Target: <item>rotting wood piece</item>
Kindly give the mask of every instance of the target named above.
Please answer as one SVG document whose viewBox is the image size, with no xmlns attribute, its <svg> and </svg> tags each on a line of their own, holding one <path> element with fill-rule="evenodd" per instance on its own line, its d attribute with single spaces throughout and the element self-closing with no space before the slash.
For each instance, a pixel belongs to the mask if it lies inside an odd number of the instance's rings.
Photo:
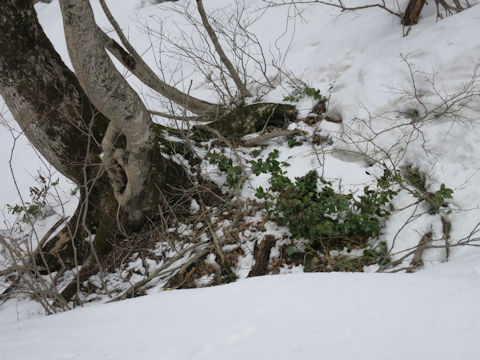
<svg viewBox="0 0 480 360">
<path fill-rule="evenodd" d="M 248 275 L 250 277 L 266 275 L 268 271 L 269 260 L 270 254 L 272 248 L 275 244 L 276 240 L 273 235 L 265 235 L 263 239 L 259 244 L 255 244 L 254 251 L 254 257 L 255 263 Z"/>
</svg>

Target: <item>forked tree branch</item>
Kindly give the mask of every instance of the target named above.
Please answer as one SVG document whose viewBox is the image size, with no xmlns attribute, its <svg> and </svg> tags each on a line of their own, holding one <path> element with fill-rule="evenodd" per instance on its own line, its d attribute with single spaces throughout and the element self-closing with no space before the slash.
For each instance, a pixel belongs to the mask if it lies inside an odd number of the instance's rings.
<svg viewBox="0 0 480 360">
<path fill-rule="evenodd" d="M 105 34 L 101 29 L 97 27 L 99 34 L 102 38 L 105 48 L 114 56 L 134 75 L 140 80 L 151 88 L 170 100 L 194 114 L 215 117 L 222 114 L 224 110 L 219 105 L 206 102 L 183 92 L 168 84 L 161 80 L 142 58 L 124 35 L 122 30 L 111 13 L 104 0 L 99 0 L 104 12 L 127 51 L 124 50 L 122 46 Z"/>
<path fill-rule="evenodd" d="M 120 206 L 125 209 L 131 223 L 136 225 L 142 222 L 144 218 L 144 211 L 149 207 L 144 205 L 152 194 L 146 193 L 144 176 L 149 173 L 152 166 L 149 155 L 153 148 L 154 138 L 151 119 L 147 109 L 138 95 L 115 67 L 107 53 L 103 43 L 99 37 L 93 12 L 89 0 L 60 0 L 66 41 L 70 58 L 80 83 L 89 99 L 110 121 L 102 143 L 104 151 L 104 163 L 108 165 L 118 163 L 122 168 L 122 172 L 126 178 L 126 184 L 119 184 L 115 192 L 115 196 Z M 125 151 L 128 155 L 128 159 L 123 166 L 115 157 L 115 135 L 124 135 L 126 140 Z M 106 169 L 112 180 L 118 179 L 115 168 L 107 165 Z"/>
</svg>

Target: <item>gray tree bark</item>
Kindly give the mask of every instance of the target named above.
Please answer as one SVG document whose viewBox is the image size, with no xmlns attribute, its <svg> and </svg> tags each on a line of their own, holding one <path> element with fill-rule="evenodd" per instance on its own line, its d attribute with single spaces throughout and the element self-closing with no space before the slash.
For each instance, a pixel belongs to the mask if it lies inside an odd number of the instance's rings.
<svg viewBox="0 0 480 360">
<path fill-rule="evenodd" d="M 154 203 L 152 188 L 147 183 L 153 167 L 151 156 L 156 146 L 154 142 L 155 138 L 149 113 L 138 95 L 130 86 L 114 65 L 106 51 L 102 39 L 98 34 L 93 12 L 88 0 L 61 0 L 60 3 L 63 17 L 65 34 L 68 50 L 73 67 L 81 85 L 90 100 L 110 121 L 105 135 L 102 141 L 102 147 L 104 151 L 103 161 L 112 182 L 115 196 L 119 204 L 127 213 L 132 224 L 139 225 L 145 220 L 145 215 L 151 211 Z M 117 141 L 121 136 L 125 137 L 126 143 L 124 148 L 116 146 Z M 162 187 L 161 181 L 158 186 Z"/>
<path fill-rule="evenodd" d="M 50 163 L 65 176 L 79 185 L 83 182 L 83 166 L 85 158 L 93 158 L 100 153 L 100 148 L 93 143 L 87 154 L 87 145 L 89 141 L 89 128 L 97 135 L 96 140 L 101 140 L 107 124 L 107 119 L 96 111 L 81 88 L 76 78 L 64 64 L 46 36 L 37 20 L 31 1 L 9 0 L 1 0 L 0 8 L 0 93 L 14 117 L 30 141 L 45 158 Z"/>
<path fill-rule="evenodd" d="M 81 195 L 79 207 L 67 226 L 42 249 L 50 267 L 60 256 L 62 265 L 73 267 L 74 249 L 78 250 L 80 264 L 89 255 L 89 246 L 84 240 L 86 234 L 95 233 L 94 249 L 100 258 L 110 251 L 119 234 L 123 236 L 133 232 L 150 216 L 158 215 L 165 200 L 177 200 L 182 192 L 176 189 L 190 185 L 183 168 L 163 156 L 161 144 L 168 143 L 163 134 L 152 122 L 149 114 L 142 101 L 114 66 L 105 48 L 110 43 L 96 25 L 89 0 L 60 0 L 67 44 L 75 74 L 66 67 L 46 36 L 38 22 L 32 0 L 0 0 L 0 94 L 30 142 L 56 169 L 79 186 Z M 297 115 L 292 106 L 273 104 L 256 104 L 235 110 L 217 119 L 218 106 L 199 101 L 198 112 L 210 108 L 210 127 L 232 138 L 263 129 L 268 125 L 282 126 Z M 129 54 L 123 56 L 141 73 L 141 77 L 149 78 L 149 70 L 142 68 L 144 63 Z M 91 266 L 85 265 L 80 277 L 89 275 L 92 270 Z M 69 286 L 69 296 L 75 293 L 76 286 Z M 60 267 L 60 261 L 55 266 Z"/>
<path fill-rule="evenodd" d="M 83 241 L 86 232 L 79 225 L 82 219 L 88 227 L 98 229 L 96 241 L 99 253 L 106 251 L 108 242 L 103 240 L 113 238 L 116 228 L 116 205 L 110 183 L 99 170 L 101 161 L 99 156 L 102 150 L 98 145 L 103 139 L 109 120 L 95 109 L 82 89 L 76 77 L 65 65 L 38 23 L 32 0 L 1 0 L 0 5 L 0 73 L 0 93 L 18 124 L 34 147 L 60 172 L 79 186 L 81 194 L 79 207 L 67 226 L 50 242 L 46 246 L 47 257 L 54 260 L 59 253 L 66 264 L 71 264 L 72 250 L 72 237 L 78 250 L 80 263 L 87 249 Z"/>
</svg>

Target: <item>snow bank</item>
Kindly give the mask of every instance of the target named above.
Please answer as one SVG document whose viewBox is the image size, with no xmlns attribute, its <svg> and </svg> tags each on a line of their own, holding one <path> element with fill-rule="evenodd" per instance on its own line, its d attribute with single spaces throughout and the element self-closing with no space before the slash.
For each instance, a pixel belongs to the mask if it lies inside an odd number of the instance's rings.
<svg viewBox="0 0 480 360">
<path fill-rule="evenodd" d="M 141 298 L 76 310 L 67 313 L 15 323 L 11 322 L 0 325 L 0 358 L 7 360 L 107 359 L 124 360 L 138 359 L 151 360 L 298 359 L 362 360 L 381 359 L 397 360 L 414 359 L 430 360 L 477 359 L 480 352 L 480 301 L 479 274 L 465 276 L 442 276 L 395 274 L 332 274 L 302 274 L 255 278 L 220 287 L 166 292 Z"/>
</svg>

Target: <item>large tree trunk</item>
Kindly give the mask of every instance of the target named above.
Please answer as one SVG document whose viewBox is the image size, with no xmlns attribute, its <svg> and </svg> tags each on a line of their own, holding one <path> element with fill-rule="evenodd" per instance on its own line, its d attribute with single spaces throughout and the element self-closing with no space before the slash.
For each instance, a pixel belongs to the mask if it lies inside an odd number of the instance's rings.
<svg viewBox="0 0 480 360">
<path fill-rule="evenodd" d="M 157 191 L 148 183 L 154 166 L 159 167 L 156 182 L 159 187 L 163 187 L 162 175 L 167 165 L 167 161 L 156 154 L 156 147 L 151 118 L 146 108 L 138 95 L 130 86 L 114 65 L 106 51 L 102 39 L 98 36 L 97 27 L 91 7 L 88 0 L 60 0 L 63 15 L 65 36 L 70 57 L 73 67 L 82 87 L 90 100 L 110 121 L 102 143 L 104 154 L 103 160 L 113 185 L 115 196 L 119 204 L 127 213 L 131 223 L 136 226 L 140 225 L 144 222 L 147 215 L 157 203 L 156 198 Z M 126 138 L 124 146 L 117 146 L 115 142 L 122 137 Z M 152 156 L 156 156 L 156 165 L 152 161 Z"/>
<path fill-rule="evenodd" d="M 66 67 L 46 36 L 37 20 L 31 0 L 1 0 L 0 8 L 0 93 L 14 117 L 31 143 L 44 156 L 46 160 L 65 176 L 79 185 L 83 184 L 83 172 L 85 158 L 91 163 L 98 163 L 98 155 L 101 150 L 97 144 L 103 137 L 108 121 L 105 117 L 97 112 L 81 88 L 74 74 Z M 90 139 L 90 134 L 95 135 L 95 139 Z"/>
<path fill-rule="evenodd" d="M 135 189 L 125 189 L 136 202 L 135 206 L 140 209 L 142 217 L 150 216 L 154 210 L 147 192 L 158 193 L 164 183 L 179 184 L 186 181 L 183 169 L 171 161 L 167 161 L 160 153 L 160 146 L 152 147 L 164 138 L 161 131 L 152 131 L 150 119 L 143 105 L 138 99 L 122 98 L 118 91 L 127 85 L 115 79 L 103 78 L 107 93 L 101 93 L 105 102 L 97 102 L 95 107 L 85 93 L 76 77 L 64 64 L 43 31 L 37 19 L 31 0 L 1 0 L 0 5 L 0 84 L 0 93 L 14 117 L 33 146 L 60 172 L 79 186 L 81 195 L 77 210 L 63 230 L 46 244 L 41 255 L 36 255 L 32 261 L 53 271 L 64 265 L 70 268 L 76 263 L 82 264 L 91 254 L 90 244 L 83 240 L 90 235 L 95 235 L 93 247 L 100 258 L 110 251 L 118 235 L 131 230 L 123 221 L 122 201 L 114 191 L 118 191 L 105 172 L 100 156 L 105 147 L 116 156 L 120 155 L 116 148 L 127 151 L 130 161 L 128 165 L 122 164 L 121 170 L 130 176 L 128 186 L 141 188 L 140 192 Z M 120 146 L 113 141 L 104 141 L 112 123 L 116 133 L 122 133 L 118 140 Z M 150 185 L 150 190 L 142 187 L 145 182 Z M 110 121 L 102 112 L 117 121 Z M 93 93 L 92 98 L 97 98 L 98 94 Z M 142 195 L 146 197 L 144 207 Z M 112 109 L 116 104 L 120 109 Z"/>
<path fill-rule="evenodd" d="M 66 263 L 73 263 L 73 242 L 77 248 L 80 263 L 88 250 L 83 242 L 88 228 L 97 229 L 101 236 L 97 236 L 96 243 L 107 243 L 106 238 L 110 241 L 117 226 L 116 217 L 117 206 L 110 183 L 101 169 L 101 161 L 99 156 L 102 150 L 99 145 L 103 138 L 108 124 L 108 119 L 95 109 L 82 89 L 75 75 L 66 67 L 41 28 L 31 1 L 27 0 L 1 0 L 0 5 L 0 84 L 0 93 L 15 119 L 31 143 L 56 169 L 79 186 L 81 194 L 79 207 L 69 223 L 47 246 L 47 258 L 55 259 L 60 253 Z M 104 245 L 98 245 L 98 252 L 106 251 Z"/>
<path fill-rule="evenodd" d="M 46 244 L 40 257 L 33 260 L 38 262 L 46 260 L 46 264 L 56 270 L 62 265 L 69 267 L 86 259 L 81 277 L 87 276 L 92 270 L 92 254 L 89 243 L 83 240 L 88 236 L 95 235 L 93 247 L 100 258 L 110 251 L 118 236 L 128 236 L 147 220 L 161 212 L 166 200 L 179 199 L 182 188 L 189 187 L 191 183 L 183 167 L 163 155 L 165 145 L 169 145 L 162 132 L 151 120 L 147 110 L 139 97 L 114 66 L 105 49 L 105 37 L 98 29 L 88 0 L 60 0 L 68 49 L 76 74 L 72 73 L 64 64 L 38 23 L 32 0 L 0 0 L 0 94 L 28 139 L 50 164 L 79 186 L 81 194 L 79 206 L 66 227 L 53 239 Z M 208 125 L 232 138 L 263 129 L 268 125 L 281 126 L 296 116 L 295 110 L 290 106 L 271 104 L 254 104 L 226 115 Z M 206 109 L 216 118 L 218 109 L 211 104 L 198 102 L 198 110 Z M 69 285 L 68 298 L 75 292 L 75 287 Z"/>
</svg>

